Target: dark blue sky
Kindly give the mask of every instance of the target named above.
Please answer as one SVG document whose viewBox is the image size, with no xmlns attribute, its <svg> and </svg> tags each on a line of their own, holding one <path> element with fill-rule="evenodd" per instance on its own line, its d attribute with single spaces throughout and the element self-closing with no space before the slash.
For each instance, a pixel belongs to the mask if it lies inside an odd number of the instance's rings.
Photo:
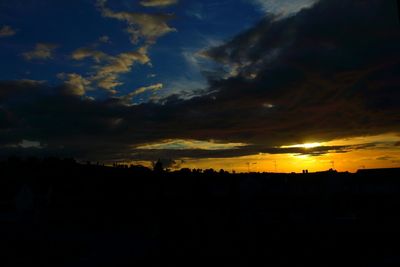
<svg viewBox="0 0 400 267">
<path fill-rule="evenodd" d="M 18 0 L 16 1 L 1 1 L 0 6 L 0 26 L 9 26 L 15 31 L 14 35 L 0 38 L 0 56 L 2 60 L 0 67 L 0 80 L 17 80 L 21 79 L 44 80 L 53 86 L 63 82 L 59 74 L 75 73 L 89 80 L 95 75 L 96 68 L 110 63 L 106 62 L 98 64 L 89 58 L 77 61 L 70 56 L 80 47 L 103 52 L 111 56 L 116 56 L 122 53 L 135 51 L 145 44 L 143 40 L 133 45 L 126 30 L 127 22 L 105 16 L 95 0 L 71 1 L 31 0 Z M 129 71 L 118 73 L 116 81 L 124 84 L 110 88 L 121 94 L 130 93 L 137 88 L 150 86 L 159 83 L 163 83 L 163 92 L 158 92 L 164 96 L 177 91 L 197 89 L 206 87 L 206 80 L 201 73 L 212 63 L 198 57 L 198 52 L 223 43 L 253 25 L 265 15 L 265 9 L 255 1 L 217 1 L 213 0 L 201 1 L 183 1 L 163 7 L 144 7 L 136 0 L 122 1 L 109 0 L 103 5 L 114 12 L 134 12 L 146 14 L 155 14 L 166 13 L 174 15 L 167 23 L 173 31 L 158 36 L 148 49 L 149 64 L 134 64 Z M 28 59 L 23 55 L 34 50 L 37 44 L 54 45 L 47 57 L 40 54 Z M 95 82 L 87 81 L 91 83 L 87 94 L 93 96 L 104 96 L 104 90 L 98 90 Z M 147 99 L 148 93 L 139 97 Z"/>
</svg>

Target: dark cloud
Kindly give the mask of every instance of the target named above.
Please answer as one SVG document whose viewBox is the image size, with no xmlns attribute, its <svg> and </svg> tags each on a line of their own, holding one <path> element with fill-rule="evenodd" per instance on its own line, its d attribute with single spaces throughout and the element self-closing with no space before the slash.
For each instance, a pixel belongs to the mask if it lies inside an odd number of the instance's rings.
<svg viewBox="0 0 400 267">
<path fill-rule="evenodd" d="M 386 156 L 382 156 L 384 157 L 378 157 L 377 160 L 385 161 L 394 160 L 394 158 L 392 157 Z"/>
<path fill-rule="evenodd" d="M 271 147 L 255 145 L 247 146 L 240 149 L 216 150 L 206 150 L 198 149 L 178 150 L 134 150 L 130 157 L 135 160 L 151 160 L 158 157 L 167 158 L 167 157 L 182 158 L 193 158 L 197 159 L 206 158 L 229 158 L 259 154 L 289 154 L 308 155 L 315 156 L 330 153 L 344 153 L 351 150 L 362 149 L 360 146 L 324 146 L 307 149 L 303 148 L 287 148 Z"/>
<path fill-rule="evenodd" d="M 384 132 L 389 130 L 398 131 L 399 113 L 399 104 L 394 100 L 399 98 L 399 58 L 398 48 L 400 42 L 395 1 L 334 1 L 326 0 L 289 18 L 277 21 L 267 18 L 252 29 L 242 34 L 226 44 L 212 49 L 204 53 L 211 58 L 240 70 L 237 76 L 214 83 L 214 87 L 219 89 L 219 98 L 239 98 L 242 104 L 256 107 L 263 102 L 276 106 L 276 110 L 271 110 L 264 117 L 260 113 L 254 114 L 248 109 L 242 115 L 247 118 L 254 118 L 254 123 L 259 122 L 260 135 L 267 134 L 268 138 L 277 130 L 277 135 L 286 131 L 290 135 L 294 134 L 301 139 L 306 138 L 329 139 L 337 137 Z M 253 131 L 255 138 L 258 132 Z"/>
<path fill-rule="evenodd" d="M 8 152 L 23 140 L 39 141 L 43 146 L 42 150 L 37 148 L 35 153 L 63 153 L 81 158 L 97 160 L 122 160 L 126 159 L 153 160 L 160 158 L 176 158 L 230 157 L 264 153 L 303 153 L 317 155 L 329 152 L 345 152 L 360 147 L 320 147 L 305 151 L 299 148 L 283 149 L 277 147 L 309 141 L 318 142 L 344 137 L 392 132 L 400 132 L 400 93 L 400 59 L 398 51 L 400 44 L 400 34 L 395 1 L 367 0 L 325 0 L 308 9 L 278 21 L 267 18 L 229 42 L 204 53 L 209 57 L 235 69 L 233 74 L 217 72 L 210 76 L 210 85 L 205 95 L 184 100 L 177 95 L 171 96 L 159 102 L 128 106 L 119 98 L 96 100 L 65 93 L 65 87 L 51 87 L 42 83 L 18 81 L 0 83 L 0 145 Z M 191 139 L 246 143 L 250 145 L 236 149 L 211 151 L 207 150 L 138 150 L 134 148 L 141 144 L 160 141 L 166 139 Z"/>
</svg>

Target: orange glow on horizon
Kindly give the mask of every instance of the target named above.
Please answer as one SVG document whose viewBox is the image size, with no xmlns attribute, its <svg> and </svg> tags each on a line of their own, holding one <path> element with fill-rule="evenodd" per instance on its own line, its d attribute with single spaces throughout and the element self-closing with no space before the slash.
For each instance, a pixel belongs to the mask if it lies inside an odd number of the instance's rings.
<svg viewBox="0 0 400 267">
<path fill-rule="evenodd" d="M 200 159 L 188 158 L 184 158 L 178 168 L 203 169 L 213 168 L 215 170 L 223 169 L 230 172 L 277 172 L 288 173 L 295 172 L 299 173 L 303 170 L 308 170 L 309 172 L 324 171 L 331 169 L 331 168 L 341 172 L 347 171 L 352 172 L 365 168 L 389 168 L 400 167 L 400 148 L 399 144 L 400 136 L 394 133 L 371 136 L 365 136 L 334 140 L 320 143 L 315 142 L 286 146 L 282 146 L 279 148 L 304 148 L 304 154 L 258 154 L 240 157 L 224 158 L 204 158 Z M 307 154 L 308 149 L 323 147 L 334 147 L 336 146 L 349 146 L 348 149 L 341 151 L 329 151 L 324 154 Z M 151 164 L 146 165 L 151 167 Z"/>
</svg>

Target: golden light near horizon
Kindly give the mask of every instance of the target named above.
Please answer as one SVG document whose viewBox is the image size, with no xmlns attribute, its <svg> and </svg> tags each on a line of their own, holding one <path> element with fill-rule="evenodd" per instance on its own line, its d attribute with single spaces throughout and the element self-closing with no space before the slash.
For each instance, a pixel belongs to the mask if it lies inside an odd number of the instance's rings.
<svg viewBox="0 0 400 267">
<path fill-rule="evenodd" d="M 324 144 L 315 142 L 313 143 L 309 143 L 299 144 L 287 146 L 282 146 L 279 148 L 302 148 L 309 149 L 324 146 L 322 145 Z"/>
<path fill-rule="evenodd" d="M 346 171 L 355 172 L 359 169 L 366 168 L 391 168 L 400 166 L 400 135 L 396 133 L 387 133 L 378 135 L 352 137 L 321 142 L 307 142 L 300 144 L 282 146 L 279 148 L 303 148 L 305 151 L 317 148 L 340 146 L 350 146 L 344 151 L 327 151 L 321 154 L 293 153 L 272 154 L 264 153 L 233 158 L 228 158 L 190 159 L 186 159 L 184 166 L 193 168 L 197 167 L 202 168 L 212 167 L 216 169 L 222 168 L 226 170 L 234 170 L 238 172 L 247 172 L 250 164 L 250 171 L 271 172 L 301 172 L 304 168 L 311 172 L 327 170 L 333 168 L 339 171 Z M 251 163 L 257 163 L 255 166 Z"/>
<path fill-rule="evenodd" d="M 389 168 L 400 167 L 400 134 L 396 133 L 387 133 L 385 134 L 366 136 L 360 136 L 329 140 L 321 142 L 307 142 L 300 144 L 280 146 L 276 148 L 301 148 L 287 153 L 259 153 L 235 157 L 219 158 L 192 158 L 188 157 L 177 159 L 180 164 L 171 168 L 188 168 L 192 169 L 197 168 L 203 169 L 212 168 L 216 170 L 222 169 L 231 171 L 242 172 L 300 172 L 303 170 L 309 170 L 310 172 L 325 171 L 332 168 L 341 171 L 346 171 L 355 172 L 359 169 L 370 168 Z M 220 143 L 216 141 L 212 141 L 184 140 L 176 139 L 174 140 L 168 140 L 155 144 L 150 144 L 140 147 L 145 151 L 146 149 L 159 150 L 168 149 L 183 150 L 187 149 L 210 150 L 236 150 L 245 145 L 241 143 Z M 151 167 L 151 162 L 133 162 L 139 164 Z M 322 151 L 317 151 L 320 147 Z"/>
</svg>

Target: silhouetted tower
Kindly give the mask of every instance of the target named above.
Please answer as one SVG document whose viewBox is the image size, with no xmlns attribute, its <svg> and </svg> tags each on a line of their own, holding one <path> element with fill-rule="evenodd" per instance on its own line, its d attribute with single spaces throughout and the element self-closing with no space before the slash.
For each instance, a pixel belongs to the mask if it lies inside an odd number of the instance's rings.
<svg viewBox="0 0 400 267">
<path fill-rule="evenodd" d="M 154 164 L 154 172 L 159 173 L 163 172 L 164 171 L 163 166 L 163 165 L 160 159 Z"/>
<path fill-rule="evenodd" d="M 335 169 L 334 161 L 331 161 L 332 170 L 336 170 Z"/>
<path fill-rule="evenodd" d="M 252 163 L 253 165 L 257 165 L 256 161 L 255 163 Z M 255 170 L 257 173 L 257 166 L 256 166 L 256 170 Z"/>
</svg>

